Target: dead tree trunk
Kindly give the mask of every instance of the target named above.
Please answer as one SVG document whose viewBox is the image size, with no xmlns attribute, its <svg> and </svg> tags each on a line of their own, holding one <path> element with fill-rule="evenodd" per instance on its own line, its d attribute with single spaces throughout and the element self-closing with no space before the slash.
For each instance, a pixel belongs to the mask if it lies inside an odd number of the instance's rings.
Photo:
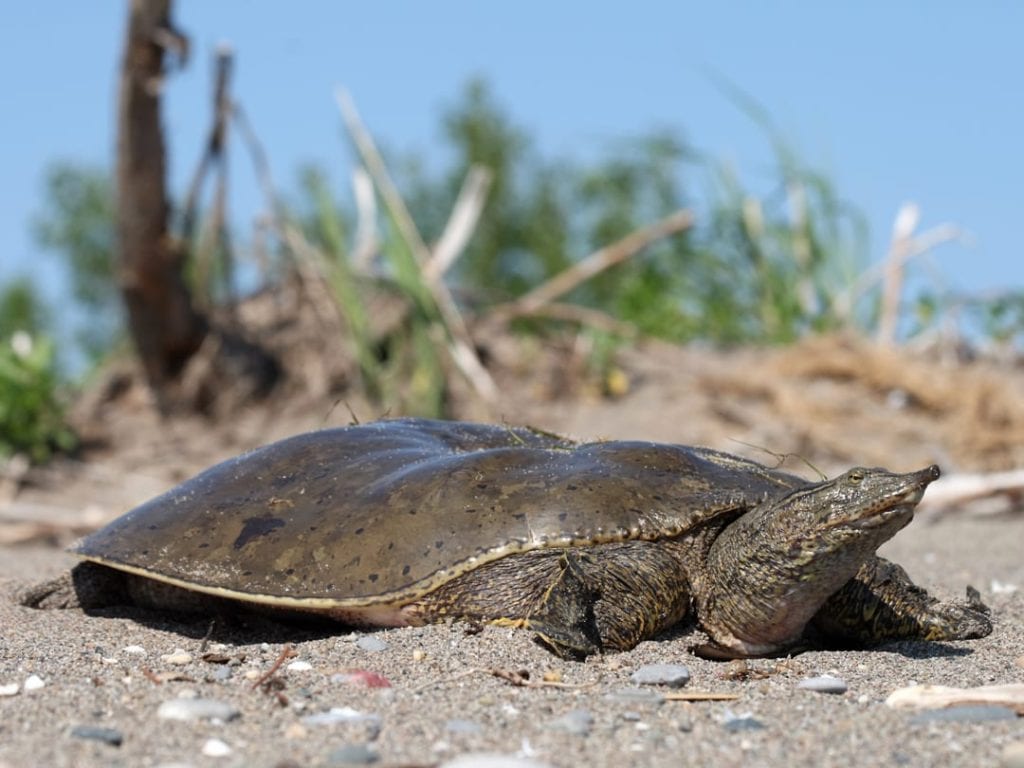
<svg viewBox="0 0 1024 768">
<path fill-rule="evenodd" d="M 117 122 L 117 221 L 119 278 L 133 340 L 149 383 L 161 404 L 166 406 L 169 385 L 200 346 L 209 330 L 207 321 L 195 308 L 183 276 L 184 251 L 171 237 L 168 230 L 169 207 L 165 185 L 165 148 L 161 120 L 160 95 L 166 50 L 176 42 L 183 50 L 184 39 L 173 30 L 170 20 L 170 0 L 131 0 L 120 80 Z"/>
<path fill-rule="evenodd" d="M 169 205 L 165 184 L 165 146 L 161 122 L 160 95 L 167 51 L 176 51 L 183 59 L 188 41 L 173 29 L 170 18 L 171 0 L 131 0 L 119 89 L 117 159 L 117 222 L 119 278 L 134 343 L 149 384 L 163 413 L 179 408 L 208 412 L 215 403 L 228 411 L 254 397 L 266 395 L 280 376 L 280 365 L 273 356 L 237 332 L 216 326 L 196 307 L 184 276 L 186 244 L 181 238 L 173 238 L 169 230 Z M 199 362 L 185 367 L 194 357 Z M 225 193 L 221 184 L 221 205 Z"/>
</svg>

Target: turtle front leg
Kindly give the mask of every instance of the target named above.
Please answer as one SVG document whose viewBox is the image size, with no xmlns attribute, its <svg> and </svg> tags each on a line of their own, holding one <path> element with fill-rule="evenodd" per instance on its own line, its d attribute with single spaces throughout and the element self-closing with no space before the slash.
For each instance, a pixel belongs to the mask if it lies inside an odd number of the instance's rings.
<svg viewBox="0 0 1024 768">
<path fill-rule="evenodd" d="M 828 641 L 844 645 L 866 646 L 890 641 L 911 639 L 937 641 L 974 639 L 987 636 L 993 630 L 988 607 L 983 604 L 978 591 L 968 586 L 966 602 L 941 602 L 913 583 L 903 568 L 880 557 L 873 557 L 866 562 L 849 582 L 827 600 L 811 621 L 811 627 Z"/>
<path fill-rule="evenodd" d="M 92 609 L 129 603 L 123 573 L 89 562 L 80 562 L 69 571 L 53 579 L 26 587 L 16 594 L 15 599 L 20 605 L 41 609 Z"/>
<path fill-rule="evenodd" d="M 560 657 L 577 658 L 599 652 L 603 647 L 594 612 L 594 604 L 598 594 L 587 584 L 587 577 L 580 561 L 583 556 L 567 550 L 560 558 L 558 574 L 522 622 L 524 626 L 535 632 L 540 640 Z"/>
</svg>

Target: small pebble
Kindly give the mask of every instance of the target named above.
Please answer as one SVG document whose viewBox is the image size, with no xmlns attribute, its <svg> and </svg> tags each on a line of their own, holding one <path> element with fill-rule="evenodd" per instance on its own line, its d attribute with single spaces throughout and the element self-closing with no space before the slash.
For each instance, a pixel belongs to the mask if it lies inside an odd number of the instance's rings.
<svg viewBox="0 0 1024 768">
<path fill-rule="evenodd" d="M 177 665 L 185 665 L 191 663 L 193 658 L 190 654 L 180 649 L 176 649 L 173 653 L 160 656 L 161 661 L 168 664 Z"/>
<path fill-rule="evenodd" d="M 20 689 L 20 685 L 17 683 L 9 683 L 11 684 L 0 685 L 0 697 L 8 697 L 16 695 Z"/>
<path fill-rule="evenodd" d="M 364 636 L 357 639 L 356 646 L 362 650 L 372 652 L 378 652 L 387 650 L 388 646 L 386 642 L 375 636 Z"/>
<path fill-rule="evenodd" d="M 748 712 L 738 714 L 727 709 L 721 722 L 727 731 L 734 732 L 765 729 L 765 725 Z"/>
<path fill-rule="evenodd" d="M 632 688 L 623 688 L 608 693 L 604 696 L 605 700 L 612 701 L 618 703 L 633 704 L 642 703 L 658 705 L 664 703 L 664 697 L 659 693 L 650 689 Z"/>
<path fill-rule="evenodd" d="M 136 645 L 129 645 L 122 649 L 124 653 L 132 655 L 146 655 L 146 650 L 142 646 Z"/>
<path fill-rule="evenodd" d="M 630 678 L 632 682 L 638 685 L 663 685 L 673 688 L 678 688 L 687 684 L 690 679 L 690 672 L 686 666 L 673 664 L 650 664 L 641 667 L 634 671 Z"/>
<path fill-rule="evenodd" d="M 114 746 L 120 746 L 123 742 L 123 734 L 118 730 L 113 728 L 109 728 L 86 725 L 77 725 L 72 728 L 70 733 L 72 737 L 87 740 L 99 741 Z"/>
<path fill-rule="evenodd" d="M 232 668 L 225 665 L 216 667 L 210 675 L 211 679 L 217 682 L 224 682 L 230 679 L 232 675 Z"/>
<path fill-rule="evenodd" d="M 294 740 L 305 738 L 308 734 L 308 730 L 300 723 L 291 723 L 285 730 L 284 734 L 286 738 Z"/>
<path fill-rule="evenodd" d="M 298 660 L 300 661 L 295 661 L 288 664 L 287 669 L 294 672 L 303 672 L 312 670 L 312 666 L 309 662 Z"/>
<path fill-rule="evenodd" d="M 459 719 L 458 718 L 448 720 L 445 725 L 445 730 L 450 733 L 465 734 L 480 734 L 483 730 L 481 725 L 474 721 L 466 719 Z"/>
<path fill-rule="evenodd" d="M 310 726 L 316 726 L 331 725 L 341 723 L 348 723 L 365 722 L 372 723 L 380 721 L 380 715 L 363 713 L 349 707 L 332 707 L 329 711 L 303 717 L 302 724 Z"/>
<path fill-rule="evenodd" d="M 166 719 L 186 721 L 205 720 L 218 720 L 222 722 L 227 722 L 240 717 L 240 711 L 231 704 L 211 699 L 183 699 L 179 698 L 162 702 L 157 711 L 157 716 L 162 719 Z"/>
<path fill-rule="evenodd" d="M 212 757 L 221 757 L 229 755 L 232 751 L 231 747 L 223 741 L 215 738 L 211 738 L 204 743 L 201 751 L 204 755 Z"/>
<path fill-rule="evenodd" d="M 924 724 L 938 722 L 982 722 L 1008 720 L 1013 720 L 1018 717 L 1012 708 L 990 705 L 963 705 L 946 708 L 924 711 L 912 717 L 909 722 L 913 724 Z"/>
<path fill-rule="evenodd" d="M 379 760 L 379 755 L 367 745 L 363 744 L 352 744 L 344 746 L 332 751 L 328 756 L 328 764 L 335 765 L 366 765 L 371 764 Z"/>
<path fill-rule="evenodd" d="M 39 690 L 45 686 L 43 679 L 32 673 L 25 681 L 23 685 L 24 690 L 27 691 Z"/>
<path fill-rule="evenodd" d="M 380 674 L 370 670 L 360 669 L 350 669 L 340 673 L 336 673 L 330 677 L 331 682 L 348 684 L 353 685 L 361 685 L 370 688 L 390 688 L 391 684 L 389 680 Z"/>
<path fill-rule="evenodd" d="M 1006 745 L 1001 754 L 1000 763 L 1001 768 L 1024 768 L 1024 741 L 1017 741 Z"/>
<path fill-rule="evenodd" d="M 414 649 L 412 653 L 412 657 L 414 661 L 421 661 L 427 657 L 426 651 L 419 649 Z"/>
<path fill-rule="evenodd" d="M 585 736 L 589 734 L 593 725 L 593 716 L 587 709 L 573 709 L 553 721 L 548 725 L 551 729 L 565 732 L 574 735 Z"/>
<path fill-rule="evenodd" d="M 841 694 L 846 692 L 848 688 L 847 684 L 843 679 L 830 675 L 826 675 L 802 679 L 797 685 L 797 688 L 821 693 L 836 694 Z"/>
</svg>

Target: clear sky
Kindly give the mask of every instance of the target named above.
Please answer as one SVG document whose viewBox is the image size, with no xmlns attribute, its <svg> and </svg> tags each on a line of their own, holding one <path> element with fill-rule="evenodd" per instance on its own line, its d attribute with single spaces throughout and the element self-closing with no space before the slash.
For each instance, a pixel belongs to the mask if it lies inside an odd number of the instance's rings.
<svg viewBox="0 0 1024 768">
<path fill-rule="evenodd" d="M 210 55 L 215 43 L 228 40 L 238 53 L 234 92 L 267 148 L 278 184 L 287 188 L 301 162 L 318 161 L 334 167 L 340 184 L 349 162 L 331 92 L 337 84 L 349 88 L 372 131 L 388 146 L 430 151 L 437 146 L 438 108 L 453 101 L 470 75 L 486 76 L 503 106 L 549 155 L 594 153 L 614 139 L 660 126 L 678 126 L 693 145 L 730 160 L 752 182 L 769 174 L 772 156 L 766 137 L 708 80 L 707 70 L 717 71 L 762 102 L 809 163 L 831 174 L 841 194 L 867 212 L 876 259 L 882 255 L 897 207 L 908 199 L 921 204 L 924 227 L 950 221 L 972 232 L 972 244 L 943 246 L 935 256 L 948 288 L 969 293 L 1024 287 L 1024 2 L 702 2 L 515 2 L 281 2 L 178 0 L 175 21 L 192 39 L 194 54 L 188 69 L 168 81 L 165 119 L 170 145 L 174 189 L 180 193 L 194 166 L 209 119 Z M 58 295 L 59 278 L 51 260 L 41 258 L 29 235 L 28 221 L 40 207 L 44 167 L 56 159 L 112 164 L 115 79 L 127 2 L 31 0 L 4 7 L 4 45 L 0 47 L 0 279 L 30 271 Z M 259 212 L 261 200 L 236 149 L 232 204 L 236 220 L 249 221 Z"/>
</svg>

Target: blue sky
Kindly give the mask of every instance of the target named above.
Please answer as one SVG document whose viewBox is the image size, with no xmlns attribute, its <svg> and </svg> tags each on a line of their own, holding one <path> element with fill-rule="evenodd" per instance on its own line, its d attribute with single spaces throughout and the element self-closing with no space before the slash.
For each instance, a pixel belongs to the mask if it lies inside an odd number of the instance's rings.
<svg viewBox="0 0 1024 768">
<path fill-rule="evenodd" d="M 906 199 L 920 203 L 923 227 L 952 221 L 972 233 L 971 244 L 943 246 L 934 257 L 947 289 L 974 293 L 1024 287 L 1021 222 L 1024 217 L 1024 2 L 717 3 L 647 2 L 616 3 L 484 2 L 265 2 L 178 0 L 174 17 L 193 43 L 190 67 L 168 81 L 165 121 L 170 143 L 173 188 L 180 192 L 194 166 L 209 119 L 210 55 L 215 43 L 228 40 L 238 52 L 234 92 L 267 148 L 278 184 L 287 188 L 300 164 L 314 160 L 332 167 L 340 186 L 350 165 L 331 92 L 337 84 L 349 88 L 372 131 L 389 146 L 430 151 L 438 147 L 438 109 L 454 100 L 470 75 L 486 76 L 503 106 L 548 155 L 597 153 L 615 139 L 663 126 L 678 127 L 693 145 L 732 162 L 751 183 L 769 177 L 773 154 L 764 134 L 713 85 L 705 72 L 717 70 L 762 103 L 808 162 L 830 174 L 844 197 L 864 209 L 871 225 L 875 259 L 882 256 L 896 209 Z M 34 274 L 54 297 L 62 290 L 54 260 L 41 257 L 29 236 L 29 219 L 40 207 L 44 168 L 58 158 L 109 166 L 112 162 L 115 79 L 127 3 L 102 0 L 86 3 L 35 0 L 5 7 L 5 44 L 0 47 L 0 137 L 0 281 L 22 271 Z M 238 147 L 233 160 L 233 217 L 248 224 L 262 204 Z"/>
</svg>

